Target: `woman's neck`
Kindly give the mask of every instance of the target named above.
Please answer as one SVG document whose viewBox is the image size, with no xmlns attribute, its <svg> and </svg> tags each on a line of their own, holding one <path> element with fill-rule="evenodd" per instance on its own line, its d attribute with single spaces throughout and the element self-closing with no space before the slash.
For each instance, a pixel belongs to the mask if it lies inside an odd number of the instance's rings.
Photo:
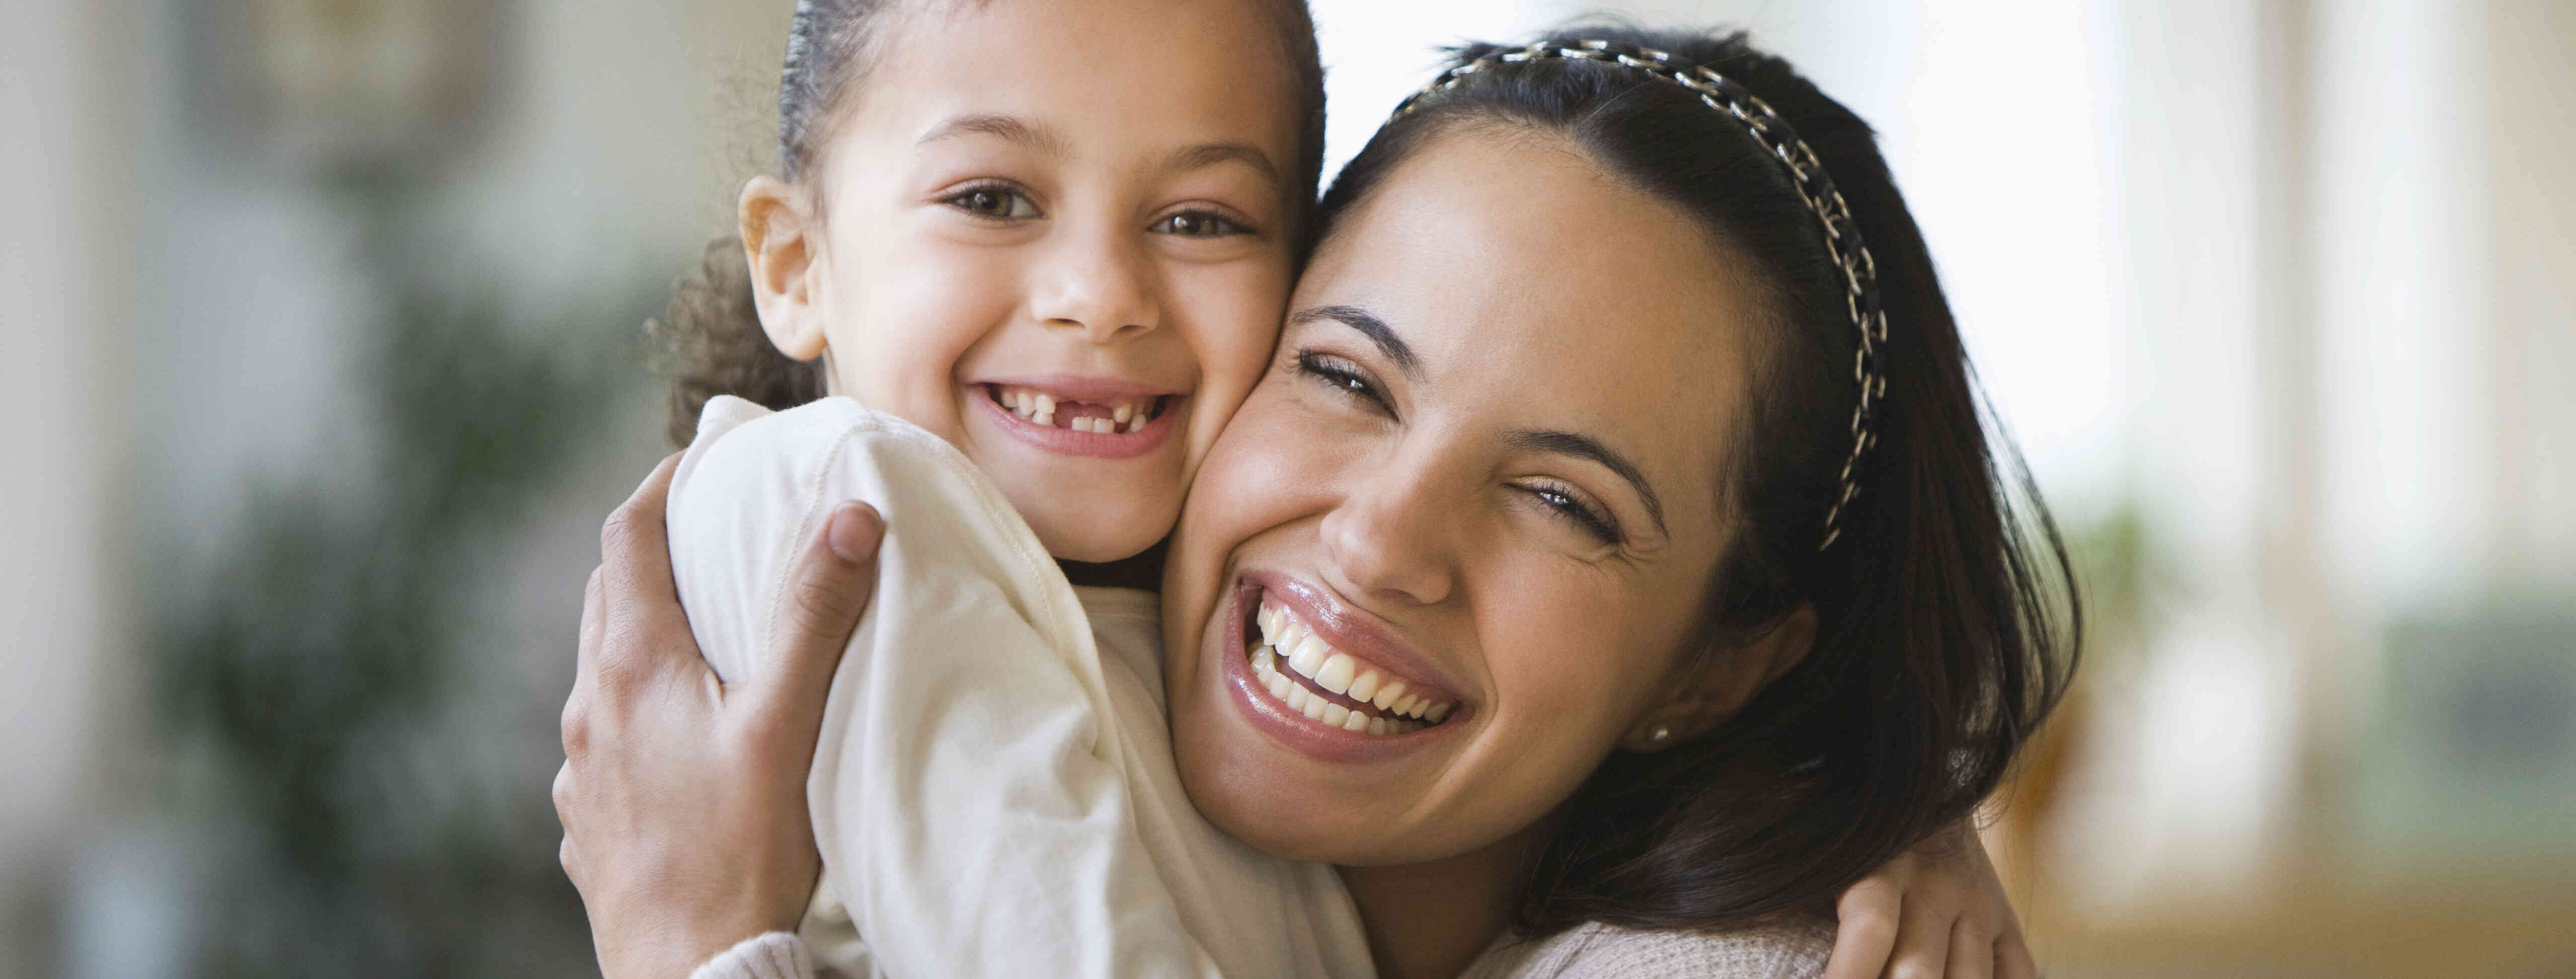
<svg viewBox="0 0 2576 979">
<path fill-rule="evenodd" d="M 1373 960 L 1382 979 L 1454 979 L 1501 936 L 1518 899 L 1531 846 L 1544 836 L 1545 821 L 1488 847 L 1429 862 L 1394 866 L 1337 866 L 1365 926 Z"/>
</svg>

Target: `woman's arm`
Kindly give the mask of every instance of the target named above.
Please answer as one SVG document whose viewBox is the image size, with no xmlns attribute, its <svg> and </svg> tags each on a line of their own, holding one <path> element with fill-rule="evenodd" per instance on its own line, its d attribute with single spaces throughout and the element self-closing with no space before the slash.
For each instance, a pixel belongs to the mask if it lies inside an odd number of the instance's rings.
<svg viewBox="0 0 2576 979">
<path fill-rule="evenodd" d="M 792 601 L 776 634 L 775 665 L 753 681 L 726 690 L 702 660 L 674 590 L 662 515 L 676 456 L 664 461 L 603 528 L 602 565 L 586 592 L 575 682 L 562 719 L 566 763 L 554 782 L 554 801 L 565 831 L 560 860 L 585 901 L 602 970 L 609 979 L 678 979 L 744 939 L 796 926 L 819 873 L 820 859 L 809 828 L 805 776 L 816 743 L 830 678 L 873 589 L 882 522 L 865 504 L 844 504 L 807 546 L 791 574 Z"/>
</svg>

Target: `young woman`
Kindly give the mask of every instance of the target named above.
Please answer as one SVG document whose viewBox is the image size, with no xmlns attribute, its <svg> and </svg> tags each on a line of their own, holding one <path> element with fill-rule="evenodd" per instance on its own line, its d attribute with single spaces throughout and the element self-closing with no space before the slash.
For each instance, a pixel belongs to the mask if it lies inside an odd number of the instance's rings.
<svg viewBox="0 0 2576 979">
<path fill-rule="evenodd" d="M 1964 355 L 1920 238 L 1861 121 L 1740 39 L 1586 31 L 1518 49 L 1478 47 L 1392 121 L 1336 182 L 1272 368 L 1209 452 L 1169 550 L 1163 610 L 1172 745 L 1191 799 L 1216 826 L 1268 854 L 1340 865 L 1383 976 L 1803 974 L 1825 960 L 1822 912 L 1848 883 L 1969 813 L 2061 690 L 2072 662 L 2072 619 L 2057 615 L 2065 564 L 2042 512 L 2016 514 L 1980 421 Z M 743 936 L 793 923 L 812 869 L 799 776 L 815 713 L 784 686 L 756 687 L 744 722 L 708 719 L 712 690 L 689 702 L 653 692 L 705 680 L 668 651 L 690 649 L 653 548 L 656 482 L 611 525 L 613 588 L 596 587 L 584 631 L 584 670 L 567 713 L 566 863 L 590 903 L 605 962 L 668 970 Z M 1895 968 L 2028 974 L 2008 909 L 1923 909 L 1909 893 Z M 1315 716 L 1314 704 L 1359 710 L 1352 686 L 1370 673 L 1438 696 L 1435 723 L 1401 737 L 1371 737 Z M 854 517 L 811 554 L 817 650 L 852 619 L 849 583 L 870 528 Z M 829 673 L 829 655 L 798 659 L 780 675 Z M 707 775 L 710 755 L 746 766 Z"/>
</svg>

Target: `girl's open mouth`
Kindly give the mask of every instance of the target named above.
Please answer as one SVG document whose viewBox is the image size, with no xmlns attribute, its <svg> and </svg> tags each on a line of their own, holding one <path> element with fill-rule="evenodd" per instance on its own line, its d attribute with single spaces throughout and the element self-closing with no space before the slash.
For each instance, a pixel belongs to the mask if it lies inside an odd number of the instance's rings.
<svg viewBox="0 0 2576 979">
<path fill-rule="evenodd" d="M 1096 402 L 1069 400 L 1036 388 L 1013 385 L 985 384 L 987 396 L 996 404 L 1022 420 L 1034 425 L 1102 435 L 1130 435 L 1140 433 L 1167 408 L 1175 395 L 1116 397 Z"/>
<path fill-rule="evenodd" d="M 1265 591 L 1245 625 L 1246 653 L 1252 686 L 1287 710 L 1328 727 L 1379 737 L 1396 737 L 1421 731 L 1447 721 L 1459 702 L 1444 692 L 1396 676 L 1393 670 L 1332 646 L 1290 607 Z"/>
</svg>

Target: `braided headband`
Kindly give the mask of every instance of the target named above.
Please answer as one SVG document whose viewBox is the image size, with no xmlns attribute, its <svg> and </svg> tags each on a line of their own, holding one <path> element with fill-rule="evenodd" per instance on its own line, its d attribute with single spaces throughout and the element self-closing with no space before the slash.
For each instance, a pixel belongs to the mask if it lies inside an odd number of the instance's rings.
<svg viewBox="0 0 2576 979">
<path fill-rule="evenodd" d="M 1779 114 L 1741 85 L 1705 67 L 1683 65 L 1667 51 L 1589 39 L 1569 46 L 1544 42 L 1475 59 L 1450 68 L 1397 106 L 1390 118 L 1400 118 L 1424 98 L 1460 85 L 1467 77 L 1500 65 L 1557 59 L 1615 63 L 1692 90 L 1704 104 L 1737 120 L 1784 166 L 1796 190 L 1817 217 L 1824 232 L 1826 247 L 1845 284 L 1847 309 L 1857 338 L 1853 375 L 1860 393 L 1849 423 L 1853 446 L 1840 471 L 1838 494 L 1827 515 L 1819 551 L 1827 550 L 1840 536 L 1842 515 L 1856 495 L 1859 463 L 1876 439 L 1871 425 L 1878 402 L 1885 396 L 1885 379 L 1878 371 L 1878 347 L 1887 339 L 1887 326 L 1876 288 L 1874 263 L 1846 204 L 1815 155 Z"/>
</svg>

